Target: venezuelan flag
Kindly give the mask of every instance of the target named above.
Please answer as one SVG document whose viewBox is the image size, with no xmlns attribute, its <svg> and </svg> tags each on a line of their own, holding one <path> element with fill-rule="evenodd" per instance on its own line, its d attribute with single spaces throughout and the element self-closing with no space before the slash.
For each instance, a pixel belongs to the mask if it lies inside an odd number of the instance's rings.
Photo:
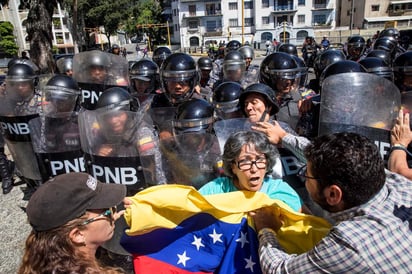
<svg viewBox="0 0 412 274">
<path fill-rule="evenodd" d="M 331 226 L 323 219 L 294 212 L 284 203 L 270 199 L 265 193 L 242 191 L 207 196 L 203 196 L 192 187 L 179 185 L 162 185 L 152 187 L 140 192 L 131 198 L 134 203 L 126 211 L 124 216 L 129 227 L 121 239 L 121 245 L 134 256 L 135 273 L 261 273 L 258 254 L 258 239 L 251 220 L 247 212 L 270 205 L 281 212 L 284 223 L 278 234 L 279 241 L 284 249 L 289 253 L 301 253 L 310 249 L 323 237 L 327 234 Z"/>
</svg>

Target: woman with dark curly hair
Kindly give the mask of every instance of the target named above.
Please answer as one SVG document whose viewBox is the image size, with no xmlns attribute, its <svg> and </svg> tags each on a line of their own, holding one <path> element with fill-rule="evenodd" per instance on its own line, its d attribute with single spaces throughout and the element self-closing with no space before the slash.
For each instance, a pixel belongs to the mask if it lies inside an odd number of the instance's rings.
<svg viewBox="0 0 412 274">
<path fill-rule="evenodd" d="M 29 202 L 26 210 L 30 224 L 33 229 L 26 241 L 25 252 L 18 274 L 49 273 L 57 274 L 62 273 L 123 273 L 122 269 L 101 266 L 95 256 L 97 248 L 113 236 L 114 226 L 114 221 L 123 215 L 124 211 L 116 212 L 116 207 L 124 198 L 126 194 L 125 185 L 107 184 L 101 183 L 86 173 L 70 173 L 57 176 L 44 184 L 34 193 Z"/>
<path fill-rule="evenodd" d="M 266 175 L 270 174 L 275 163 L 279 158 L 279 154 L 275 146 L 272 145 L 264 134 L 253 131 L 241 131 L 231 135 L 226 142 L 224 148 L 224 152 L 222 157 L 223 163 L 223 167 L 226 177 L 219 177 L 208 183 L 198 190 L 202 195 L 225 193 L 240 190 L 244 190 L 256 192 L 258 191 L 266 193 L 271 199 L 278 199 L 284 202 L 296 211 L 300 211 L 302 204 L 298 195 L 287 183 L 280 179 L 273 179 Z"/>
</svg>

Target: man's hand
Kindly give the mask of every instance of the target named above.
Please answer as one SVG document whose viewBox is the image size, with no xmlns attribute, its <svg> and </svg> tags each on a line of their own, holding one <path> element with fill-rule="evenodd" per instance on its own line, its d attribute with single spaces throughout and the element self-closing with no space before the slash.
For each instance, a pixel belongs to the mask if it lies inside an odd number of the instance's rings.
<svg viewBox="0 0 412 274">
<path fill-rule="evenodd" d="M 412 140 L 412 133 L 410 129 L 410 117 L 409 113 L 404 114 L 402 109 L 400 111 L 395 125 L 392 129 L 391 134 L 391 143 L 392 145 L 396 144 L 400 144 L 406 147 L 407 147 Z"/>
<path fill-rule="evenodd" d="M 274 230 L 275 231 L 279 230 L 282 225 L 282 217 L 280 213 L 280 209 L 276 207 L 270 206 L 262 208 L 249 213 L 249 214 L 253 218 L 256 230 L 257 231 L 264 228 L 269 228 Z"/>
</svg>

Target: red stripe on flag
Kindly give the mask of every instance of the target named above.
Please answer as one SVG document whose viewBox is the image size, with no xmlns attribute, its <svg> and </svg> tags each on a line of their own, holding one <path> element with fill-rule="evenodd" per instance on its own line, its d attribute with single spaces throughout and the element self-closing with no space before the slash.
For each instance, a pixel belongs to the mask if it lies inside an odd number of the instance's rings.
<svg viewBox="0 0 412 274">
<path fill-rule="evenodd" d="M 134 269 L 135 273 L 140 274 L 154 274 L 152 273 L 161 274 L 212 274 L 212 272 L 190 272 L 166 263 L 162 261 L 151 258 L 147 256 L 133 256 Z"/>
</svg>

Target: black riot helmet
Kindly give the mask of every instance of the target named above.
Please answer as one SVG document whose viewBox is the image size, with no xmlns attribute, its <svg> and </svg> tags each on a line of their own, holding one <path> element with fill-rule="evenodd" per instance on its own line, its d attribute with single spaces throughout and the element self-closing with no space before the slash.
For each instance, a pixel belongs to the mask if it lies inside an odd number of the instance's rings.
<svg viewBox="0 0 412 274">
<path fill-rule="evenodd" d="M 348 53 L 347 59 L 357 61 L 361 57 L 364 52 L 366 48 L 366 43 L 365 39 L 361 36 L 357 35 L 349 37 L 349 38 L 347 42 L 347 55 Z"/>
<path fill-rule="evenodd" d="M 288 87 L 289 91 L 295 91 L 299 82 L 300 70 L 296 62 L 292 56 L 286 53 L 282 52 L 275 52 L 266 57 L 262 62 L 260 66 L 260 82 L 265 84 L 269 86 L 274 90 L 278 92 L 283 92 L 279 87 L 285 80 L 290 81 L 292 86 Z"/>
<path fill-rule="evenodd" d="M 250 46 L 245 45 L 245 46 L 240 47 L 238 50 L 243 56 L 245 59 L 248 58 L 253 60 L 254 58 L 255 57 L 253 48 Z"/>
<path fill-rule="evenodd" d="M 33 96 L 37 78 L 32 67 L 27 64 L 17 63 L 10 67 L 8 70 L 5 82 L 6 82 L 6 90 L 12 100 L 17 101 L 26 101 L 30 100 Z"/>
<path fill-rule="evenodd" d="M 66 74 L 70 76 L 73 74 L 73 57 L 61 57 L 63 58 L 59 58 L 56 62 L 56 66 L 58 70 L 58 72 L 62 74 Z"/>
<path fill-rule="evenodd" d="M 386 37 L 391 37 L 397 40 L 398 40 L 398 39 L 400 35 L 400 31 L 395 28 L 387 28 L 380 32 L 379 37 L 379 38 Z"/>
<path fill-rule="evenodd" d="M 394 82 L 401 92 L 408 92 L 412 91 L 412 51 L 407 51 L 396 58 L 393 63 L 394 78 Z"/>
<path fill-rule="evenodd" d="M 243 90 L 242 86 L 236 82 L 230 81 L 228 82 L 224 82 L 218 85 L 213 91 L 213 95 L 212 100 L 215 110 L 216 115 L 219 119 L 223 119 L 234 118 L 243 116 L 240 110 L 239 98 Z"/>
<path fill-rule="evenodd" d="M 381 59 L 389 65 L 391 65 L 392 62 L 392 58 L 390 52 L 380 49 L 373 49 L 375 50 L 371 50 L 366 56 L 367 57 L 376 57 Z"/>
<path fill-rule="evenodd" d="M 76 107 L 76 104 L 80 94 L 80 90 L 77 81 L 71 77 L 64 74 L 60 74 L 56 75 L 49 79 L 42 91 L 42 105 L 43 113 L 47 115 L 57 115 L 60 113 L 66 113 L 74 111 Z"/>
<path fill-rule="evenodd" d="M 385 37 L 381 37 L 376 40 L 373 45 L 373 49 L 378 49 L 386 51 L 390 53 L 392 58 L 396 52 L 396 48 L 398 43 L 397 40 L 390 36 L 383 36 Z"/>
<path fill-rule="evenodd" d="M 21 58 L 20 58 L 17 57 L 10 60 L 7 65 L 8 69 L 10 69 L 13 65 L 18 64 L 25 64 L 31 67 L 36 75 L 39 73 L 39 67 L 30 60 L 29 59 Z"/>
<path fill-rule="evenodd" d="M 112 87 L 107 89 L 101 94 L 96 105 L 96 109 L 107 111 L 137 111 L 139 107 L 139 103 L 137 99 L 131 95 L 128 91 L 123 88 L 119 87 Z"/>
<path fill-rule="evenodd" d="M 376 57 L 367 57 L 357 62 L 365 68 L 368 73 L 372 73 L 376 75 L 380 76 L 389 80 L 392 81 L 394 80 L 394 77 L 392 69 L 387 63 L 380 58 Z"/>
<path fill-rule="evenodd" d="M 269 115 L 274 115 L 279 111 L 279 107 L 277 103 L 274 90 L 269 86 L 265 84 L 261 83 L 257 83 L 255 84 L 249 85 L 241 94 L 239 98 L 239 103 L 242 110 L 245 116 L 247 116 L 245 109 L 246 107 L 245 105 L 245 101 L 250 94 L 256 94 L 256 93 L 264 96 L 265 100 L 266 109 L 272 108 L 271 109 Z"/>
<path fill-rule="evenodd" d="M 241 52 L 237 51 L 229 51 L 225 56 L 223 62 L 223 78 L 226 80 L 231 81 L 235 81 L 240 82 L 244 75 L 244 73 L 246 69 L 246 62 Z"/>
<path fill-rule="evenodd" d="M 232 51 L 235 51 L 239 49 L 242 46 L 240 42 L 236 40 L 231 40 L 233 41 L 229 41 L 226 45 L 225 50 L 225 56 L 228 52 Z"/>
<path fill-rule="evenodd" d="M 156 82 L 159 69 L 156 63 L 149 59 L 143 58 L 133 64 L 133 65 L 130 69 L 129 73 L 132 84 L 135 90 L 139 93 L 149 93 L 154 92 L 157 87 L 157 83 Z M 145 82 L 150 82 L 150 85 L 144 85 L 144 87 L 149 86 L 142 91 L 139 85 L 140 81 Z"/>
<path fill-rule="evenodd" d="M 160 67 L 165 59 L 172 54 L 171 50 L 168 47 L 162 46 L 160 47 L 159 47 L 154 50 L 152 58 L 155 63 Z"/>
<path fill-rule="evenodd" d="M 308 74 L 308 69 L 303 59 L 300 58 L 296 55 L 290 55 L 293 57 L 297 64 L 300 69 L 299 71 L 300 75 L 299 77 L 300 79 L 299 84 L 299 88 L 301 88 L 305 87 Z"/>
<path fill-rule="evenodd" d="M 200 57 L 197 62 L 199 70 L 210 70 L 210 72 L 213 68 L 213 61 L 208 57 Z"/>
<path fill-rule="evenodd" d="M 212 104 L 202 99 L 191 99 L 180 104 L 176 109 L 175 116 L 173 121 L 173 125 L 175 134 L 179 134 L 193 132 L 211 132 L 213 128 L 214 117 L 214 110 Z"/>
<path fill-rule="evenodd" d="M 160 70 L 160 76 L 161 84 L 166 96 L 172 105 L 176 105 L 186 100 L 191 97 L 194 91 L 194 87 L 197 85 L 199 78 L 199 74 L 196 67 L 196 63 L 193 58 L 189 55 L 184 53 L 174 53 L 167 57 L 165 61 L 164 61 Z"/>
<path fill-rule="evenodd" d="M 366 69 L 361 65 L 357 62 L 349 60 L 344 60 L 346 61 L 339 61 L 332 64 L 325 68 L 320 78 L 320 84 L 322 85 L 323 82 L 327 77 L 338 74 L 352 72 L 365 72 L 366 74 Z"/>
<path fill-rule="evenodd" d="M 280 45 L 277 50 L 279 52 L 283 52 L 292 55 L 298 56 L 298 52 L 296 46 L 292 44 L 285 43 Z"/>
<path fill-rule="evenodd" d="M 335 49 L 328 49 L 317 56 L 314 65 L 314 71 L 317 79 L 319 79 L 324 69 L 329 65 L 336 62 L 346 60 L 346 56 L 345 55 L 341 50 Z"/>
</svg>

